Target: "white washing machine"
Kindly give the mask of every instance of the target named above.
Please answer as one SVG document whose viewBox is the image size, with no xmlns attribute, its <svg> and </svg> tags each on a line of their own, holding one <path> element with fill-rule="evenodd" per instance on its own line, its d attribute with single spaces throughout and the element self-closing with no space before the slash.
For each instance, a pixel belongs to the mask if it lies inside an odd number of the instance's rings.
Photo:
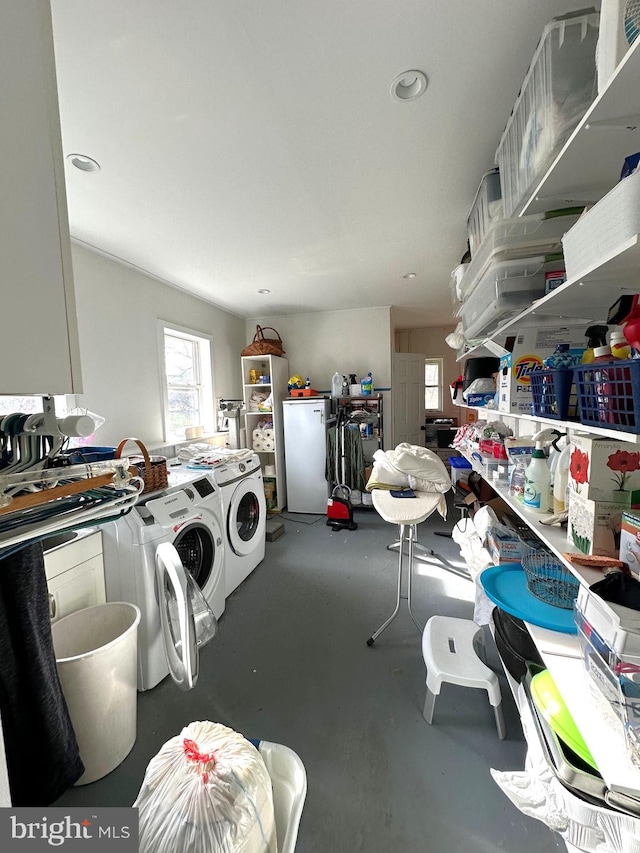
<svg viewBox="0 0 640 853">
<path fill-rule="evenodd" d="M 170 673 L 177 684 L 185 690 L 196 683 L 198 666 L 197 649 L 191 649 L 196 633 L 196 620 L 187 592 L 189 584 L 185 569 L 189 572 L 217 620 L 225 610 L 225 536 L 223 532 L 221 491 L 209 473 L 194 471 L 175 475 L 176 484 L 142 498 L 126 516 L 102 525 L 106 597 L 108 601 L 128 601 L 140 607 L 142 616 L 138 631 L 138 690 L 151 689 Z M 161 549 L 170 560 L 158 559 L 156 553 L 160 543 L 168 543 L 176 549 Z M 189 658 L 189 666 L 179 663 Z"/>
<path fill-rule="evenodd" d="M 241 460 L 222 462 L 213 468 L 212 473 L 222 493 L 222 498 L 225 539 L 226 591 L 227 596 L 237 588 L 264 558 L 266 535 L 266 504 L 260 460 L 256 453 L 252 453 Z"/>
</svg>

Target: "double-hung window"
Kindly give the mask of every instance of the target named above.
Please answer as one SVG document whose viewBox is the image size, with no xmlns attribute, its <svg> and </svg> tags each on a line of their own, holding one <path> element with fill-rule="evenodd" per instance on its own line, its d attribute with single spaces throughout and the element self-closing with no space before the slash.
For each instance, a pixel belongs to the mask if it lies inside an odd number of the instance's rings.
<svg viewBox="0 0 640 853">
<path fill-rule="evenodd" d="M 425 410 L 432 412 L 441 412 L 443 409 L 443 389 L 442 385 L 443 379 L 443 358 L 425 358 Z"/>
<path fill-rule="evenodd" d="M 185 441 L 187 428 L 202 427 L 205 435 L 215 431 L 211 362 L 211 338 L 197 332 L 160 321 L 159 333 L 164 371 L 163 395 L 164 399 L 165 441 Z"/>
</svg>

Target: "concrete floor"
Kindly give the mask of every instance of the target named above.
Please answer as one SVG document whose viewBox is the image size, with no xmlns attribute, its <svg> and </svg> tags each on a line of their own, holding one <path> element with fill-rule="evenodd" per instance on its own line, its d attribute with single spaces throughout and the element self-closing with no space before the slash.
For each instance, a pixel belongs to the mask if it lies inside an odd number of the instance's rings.
<svg viewBox="0 0 640 853">
<path fill-rule="evenodd" d="M 295 853 L 493 853 L 546 853 L 565 849 L 562 841 L 539 822 L 521 815 L 493 782 L 488 769 L 522 769 L 526 750 L 517 712 L 503 676 L 501 680 L 507 739 L 500 742 L 485 692 L 445 684 L 437 702 L 432 727 L 422 717 L 426 681 L 419 634 L 403 605 L 400 615 L 370 648 L 365 641 L 394 609 L 397 554 L 385 550 L 397 532 L 372 511 L 356 510 L 357 531 L 332 533 L 323 517 L 282 515 L 286 534 L 268 544 L 264 562 L 230 597 L 216 638 L 203 650 L 199 683 L 193 691 L 183 694 L 167 680 L 138 698 L 138 738 L 130 755 L 113 773 L 94 784 L 69 790 L 55 805 L 130 805 L 136 796 L 147 764 L 163 743 L 195 719 L 219 721 L 251 737 L 286 744 L 297 752 L 305 764 L 309 786 Z M 434 613 L 472 618 L 473 585 L 437 568 L 419 565 L 414 585 L 414 613 L 423 624 Z M 445 523 L 436 515 L 420 526 L 420 541 L 460 561 L 457 545 L 432 533 L 449 530 L 456 517 L 453 512 Z M 495 647 L 488 648 L 490 666 L 500 668 Z"/>
</svg>

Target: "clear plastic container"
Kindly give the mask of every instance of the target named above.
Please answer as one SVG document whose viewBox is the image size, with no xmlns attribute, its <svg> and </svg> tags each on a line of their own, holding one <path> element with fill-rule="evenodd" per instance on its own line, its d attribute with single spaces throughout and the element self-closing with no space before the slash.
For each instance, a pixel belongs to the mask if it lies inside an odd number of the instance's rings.
<svg viewBox="0 0 640 853">
<path fill-rule="evenodd" d="M 564 235 L 578 222 L 579 216 L 575 213 L 546 218 L 544 213 L 506 219 L 499 219 L 492 222 L 482 243 L 472 260 L 463 270 L 456 283 L 456 295 L 461 301 L 470 296 L 491 263 L 561 252 Z"/>
<path fill-rule="evenodd" d="M 470 252 L 473 257 L 482 242 L 492 220 L 502 215 L 501 192 L 499 170 L 496 168 L 483 175 L 479 186 L 468 218 L 467 225 Z"/>
<path fill-rule="evenodd" d="M 596 68 L 596 48 L 599 30 L 599 14 L 592 8 L 554 18 L 545 28 L 496 152 L 496 162 L 500 170 L 502 194 L 505 217 L 517 214 L 528 194 L 543 175 L 583 116 L 597 93 Z"/>
<path fill-rule="evenodd" d="M 491 264 L 475 289 L 463 305 L 461 313 L 465 337 L 470 341 L 490 334 L 496 330 L 501 323 L 528 307 L 532 301 L 544 296 L 546 263 L 544 255 L 530 259 L 510 261 Z"/>
</svg>

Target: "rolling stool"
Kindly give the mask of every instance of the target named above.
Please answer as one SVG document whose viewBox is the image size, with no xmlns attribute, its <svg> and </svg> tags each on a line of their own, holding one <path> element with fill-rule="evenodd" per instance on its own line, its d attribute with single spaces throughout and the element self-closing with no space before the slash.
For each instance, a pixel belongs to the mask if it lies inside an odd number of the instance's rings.
<svg viewBox="0 0 640 853">
<path fill-rule="evenodd" d="M 494 711 L 496 725 L 499 738 L 504 740 L 506 732 L 501 706 L 501 692 L 497 675 L 478 658 L 474 646 L 474 640 L 481 632 L 481 628 L 470 620 L 436 615 L 429 619 L 424 630 L 422 641 L 422 650 L 427 671 L 426 682 L 427 688 L 423 714 L 427 723 L 432 723 L 436 698 L 444 681 L 461 686 L 485 689 Z"/>
<path fill-rule="evenodd" d="M 407 542 L 408 550 L 407 597 L 408 610 L 415 625 L 422 632 L 423 628 L 414 617 L 411 606 L 412 576 L 413 570 L 414 548 L 421 548 L 416 541 L 416 525 L 427 519 L 437 507 L 442 497 L 441 493 L 416 492 L 416 498 L 395 498 L 388 491 L 377 489 L 372 491 L 373 506 L 385 521 L 399 526 L 400 538 L 397 544 L 399 552 L 396 605 L 392 614 L 371 636 L 367 641 L 367 646 L 372 646 L 375 640 L 396 617 L 400 608 L 404 550 L 404 543 Z M 394 544 L 388 548 L 395 548 Z"/>
</svg>

